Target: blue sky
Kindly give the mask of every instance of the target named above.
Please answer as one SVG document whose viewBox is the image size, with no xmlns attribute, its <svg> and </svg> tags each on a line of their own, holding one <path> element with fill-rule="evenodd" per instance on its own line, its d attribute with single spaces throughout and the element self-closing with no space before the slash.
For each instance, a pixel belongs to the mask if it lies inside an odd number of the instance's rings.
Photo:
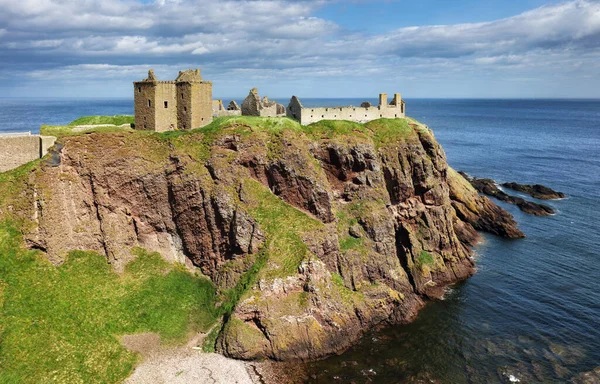
<svg viewBox="0 0 600 384">
<path fill-rule="evenodd" d="M 372 97 L 381 92 L 400 92 L 406 97 L 537 98 L 600 98 L 600 0 L 538 1 L 476 0 L 362 1 L 313 0 L 240 1 L 176 0 L 0 0 L 0 97 L 132 97 L 132 82 L 144 78 L 149 68 L 153 68 L 160 79 L 174 79 L 180 69 L 201 68 L 204 78 L 213 81 L 214 97 L 243 97 L 253 86 L 273 98 L 288 98 L 293 94 L 303 97 Z"/>
</svg>

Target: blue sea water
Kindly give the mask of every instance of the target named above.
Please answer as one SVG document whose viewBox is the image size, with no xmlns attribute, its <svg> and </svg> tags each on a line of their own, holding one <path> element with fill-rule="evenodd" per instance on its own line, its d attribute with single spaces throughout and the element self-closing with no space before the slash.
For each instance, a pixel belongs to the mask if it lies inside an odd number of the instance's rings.
<svg viewBox="0 0 600 384">
<path fill-rule="evenodd" d="M 486 235 L 476 250 L 477 273 L 470 279 L 453 287 L 442 301 L 430 302 L 412 325 L 387 327 L 369 332 L 357 345 L 341 355 L 308 365 L 310 383 L 403 383 L 418 378 L 443 383 L 503 383 L 515 379 L 530 383 L 566 383 L 576 374 L 600 366 L 600 100 L 465 100 L 407 99 L 407 114 L 429 125 L 444 148 L 451 166 L 475 176 L 492 178 L 500 182 L 540 183 L 567 194 L 567 199 L 547 202 L 559 212 L 550 218 L 525 215 L 514 206 L 497 202 L 514 215 L 527 239 L 508 240 Z M 132 114 L 132 100 L 30 100 L 0 99 L 0 132 L 37 131 L 41 124 L 65 124 L 83 115 Z M 360 105 L 361 99 L 303 99 L 304 106 Z"/>
</svg>

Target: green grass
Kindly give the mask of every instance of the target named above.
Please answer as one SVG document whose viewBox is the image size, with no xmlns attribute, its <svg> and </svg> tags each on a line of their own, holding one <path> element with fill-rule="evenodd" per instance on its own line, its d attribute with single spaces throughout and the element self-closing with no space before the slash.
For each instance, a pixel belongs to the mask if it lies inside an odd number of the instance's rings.
<svg viewBox="0 0 600 384">
<path fill-rule="evenodd" d="M 267 260 L 267 256 L 266 252 L 261 252 L 258 256 L 255 262 L 249 270 L 245 272 L 237 283 L 235 287 L 224 291 L 222 295 L 224 300 L 218 311 L 220 315 L 224 315 L 225 317 L 229 317 L 242 296 L 242 295 L 256 283 L 260 272 L 266 264 Z"/>
<path fill-rule="evenodd" d="M 351 236 L 345 236 L 340 242 L 340 251 L 343 253 L 349 250 L 356 249 L 360 249 L 362 245 L 362 239 L 353 237 Z"/>
<path fill-rule="evenodd" d="M 323 120 L 303 127 L 303 130 L 310 136 L 314 138 L 333 138 L 337 136 L 352 136 L 356 135 L 363 136 L 369 136 L 369 131 L 365 128 L 363 124 L 344 120 Z"/>
<path fill-rule="evenodd" d="M 118 115 L 114 116 L 89 116 L 81 117 L 63 126 L 57 126 L 43 125 L 39 128 L 42 135 L 59 137 L 75 135 L 92 132 L 109 132 L 122 131 L 121 125 L 130 124 L 134 124 L 134 116 L 124 115 Z M 72 127 L 83 125 L 103 125 L 106 124 L 111 124 L 117 127 L 99 127 L 87 130 L 84 132 L 74 132 Z"/>
<path fill-rule="evenodd" d="M 116 115 L 114 116 L 87 116 L 81 117 L 75 120 L 68 124 L 68 126 L 89 125 L 111 124 L 116 126 L 127 124 L 134 124 L 134 116 L 130 115 Z"/>
<path fill-rule="evenodd" d="M 270 269 L 267 273 L 267 277 L 283 277 L 297 273 L 298 268 L 302 261 L 309 257 L 310 253 L 301 236 L 307 233 L 314 233 L 315 237 L 325 226 L 319 221 L 288 204 L 276 196 L 266 187 L 254 180 L 247 180 L 245 186 L 248 192 L 255 200 L 257 204 L 250 209 L 250 214 L 255 218 L 266 235 L 266 243 L 264 251 L 268 260 Z"/>
<path fill-rule="evenodd" d="M 420 268 L 421 267 L 428 265 L 430 265 L 434 263 L 434 259 L 432 255 L 428 252 L 424 250 L 422 250 L 418 256 L 415 261 L 416 266 Z"/>
<path fill-rule="evenodd" d="M 411 137 L 416 137 L 416 133 L 413 128 L 409 125 L 409 121 L 406 119 L 378 119 L 369 122 L 364 125 L 364 127 L 372 132 L 373 139 L 377 147 L 384 146 L 391 143 Z"/>
<path fill-rule="evenodd" d="M 130 130 L 130 128 L 124 128 L 117 126 L 110 126 L 91 128 L 84 131 L 73 131 L 73 126 L 54 126 L 42 125 L 40 128 L 40 134 L 47 136 L 53 136 L 58 138 L 66 136 L 72 136 L 88 134 L 93 132 L 98 133 L 98 132 L 103 133 L 122 132 L 125 130 Z"/>
<path fill-rule="evenodd" d="M 119 339 L 120 335 L 144 332 L 157 332 L 166 343 L 182 342 L 191 332 L 208 329 L 218 316 L 214 308 L 215 288 L 209 280 L 194 276 L 181 267 L 168 264 L 157 254 L 137 250 L 137 259 L 128 265 L 123 275 L 115 274 L 102 256 L 91 252 L 72 251 L 64 264 L 59 267 L 52 266 L 41 253 L 22 249 L 19 231 L 9 224 L 3 222 L 0 226 L 0 294 L 3 304 L 0 310 L 0 383 L 116 383 L 122 381 L 131 371 L 138 357 L 120 346 Z"/>
</svg>

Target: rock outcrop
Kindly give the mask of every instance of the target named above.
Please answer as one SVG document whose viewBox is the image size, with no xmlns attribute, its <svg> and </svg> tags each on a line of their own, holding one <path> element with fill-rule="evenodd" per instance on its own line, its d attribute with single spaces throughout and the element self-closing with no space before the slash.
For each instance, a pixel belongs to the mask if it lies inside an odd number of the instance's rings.
<svg viewBox="0 0 600 384">
<path fill-rule="evenodd" d="M 18 196 L 24 200 L 23 230 L 29 246 L 45 251 L 52 261 L 59 264 L 67 251 L 75 249 L 93 250 L 105 255 L 118 271 L 133 258 L 131 248 L 140 247 L 161 253 L 166 258 L 200 268 L 225 295 L 234 292 L 240 299 L 226 315 L 216 346 L 223 354 L 240 359 L 270 358 L 279 360 L 316 359 L 346 349 L 368 329 L 380 323 L 405 323 L 412 320 L 427 298 L 442 297 L 445 286 L 466 278 L 475 272 L 470 248 L 478 239 L 477 229 L 510 238 L 523 237 L 509 214 L 478 193 L 464 178 L 447 166 L 445 154 L 428 128 L 408 119 L 376 120 L 364 125 L 344 122 L 319 122 L 306 129 L 286 118 L 280 125 L 262 126 L 259 119 L 254 126 L 234 121 L 178 136 L 138 133 L 93 134 L 62 138 L 59 166 L 38 168 L 28 176 L 28 192 Z M 8 209 L 0 203 L 0 214 Z"/>
<path fill-rule="evenodd" d="M 600 367 L 597 367 L 597 368 L 591 371 L 582 373 L 571 379 L 570 383 L 575 384 L 600 384 Z"/>
<path fill-rule="evenodd" d="M 547 216 L 555 213 L 554 209 L 546 205 L 531 202 L 519 197 L 509 195 L 500 189 L 497 185 L 494 180 L 483 178 L 479 178 L 471 177 L 461 172 L 461 175 L 471 183 L 479 192 L 496 198 L 502 201 L 512 204 L 517 205 L 519 209 L 526 213 L 537 216 Z"/>
<path fill-rule="evenodd" d="M 507 182 L 502 184 L 502 186 L 520 192 L 527 194 L 537 199 L 546 200 L 560 199 L 565 198 L 565 194 L 561 192 L 557 192 L 550 188 L 539 184 L 532 185 L 520 184 L 513 182 Z"/>
</svg>

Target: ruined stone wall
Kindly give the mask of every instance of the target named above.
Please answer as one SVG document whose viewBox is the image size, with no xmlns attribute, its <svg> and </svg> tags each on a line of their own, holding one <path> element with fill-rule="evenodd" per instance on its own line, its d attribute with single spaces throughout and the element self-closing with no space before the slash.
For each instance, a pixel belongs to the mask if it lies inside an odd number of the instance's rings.
<svg viewBox="0 0 600 384">
<path fill-rule="evenodd" d="M 56 137 L 25 134 L 22 135 L 0 135 L 0 172 L 4 172 L 18 167 L 29 162 L 40 158 L 44 156 L 49 148 L 54 144 Z"/>
<path fill-rule="evenodd" d="M 363 123 L 381 118 L 405 118 L 404 105 L 398 93 L 393 102 L 399 105 L 388 104 L 386 95 L 382 94 L 380 98 L 380 105 L 367 107 L 330 107 L 304 108 L 297 98 L 293 97 L 288 107 L 287 116 L 299 121 L 302 125 L 306 125 L 323 120 L 345 120 Z"/>
<path fill-rule="evenodd" d="M 265 117 L 276 117 L 280 114 L 278 114 L 277 104 L 273 103 L 272 105 L 268 105 L 268 106 L 263 105 L 262 109 L 260 109 L 259 114 L 260 116 Z"/>
<path fill-rule="evenodd" d="M 155 108 L 156 104 L 155 99 L 155 88 L 153 82 L 136 82 L 134 85 L 134 102 L 135 124 L 135 128 L 139 130 L 155 130 Z"/>
<path fill-rule="evenodd" d="M 177 97 L 177 126 L 179 130 L 187 130 L 192 129 L 192 85 L 189 83 L 178 83 L 176 87 Z"/>
<path fill-rule="evenodd" d="M 228 116 L 240 116 L 242 115 L 242 111 L 240 110 L 220 110 L 216 112 L 213 115 L 217 117 Z"/>
<path fill-rule="evenodd" d="M 177 110 L 176 87 L 174 82 L 159 82 L 155 87 L 155 96 L 154 100 L 155 108 L 155 130 L 158 132 L 162 132 L 176 129 L 177 125 Z"/>
<path fill-rule="evenodd" d="M 389 106 L 387 107 L 374 106 L 369 108 L 359 107 L 346 107 L 324 108 L 302 108 L 299 120 L 304 126 L 321 120 L 348 120 L 363 123 L 381 118 L 400 118 L 404 117 L 404 113 L 401 112 L 401 109 Z"/>
</svg>

